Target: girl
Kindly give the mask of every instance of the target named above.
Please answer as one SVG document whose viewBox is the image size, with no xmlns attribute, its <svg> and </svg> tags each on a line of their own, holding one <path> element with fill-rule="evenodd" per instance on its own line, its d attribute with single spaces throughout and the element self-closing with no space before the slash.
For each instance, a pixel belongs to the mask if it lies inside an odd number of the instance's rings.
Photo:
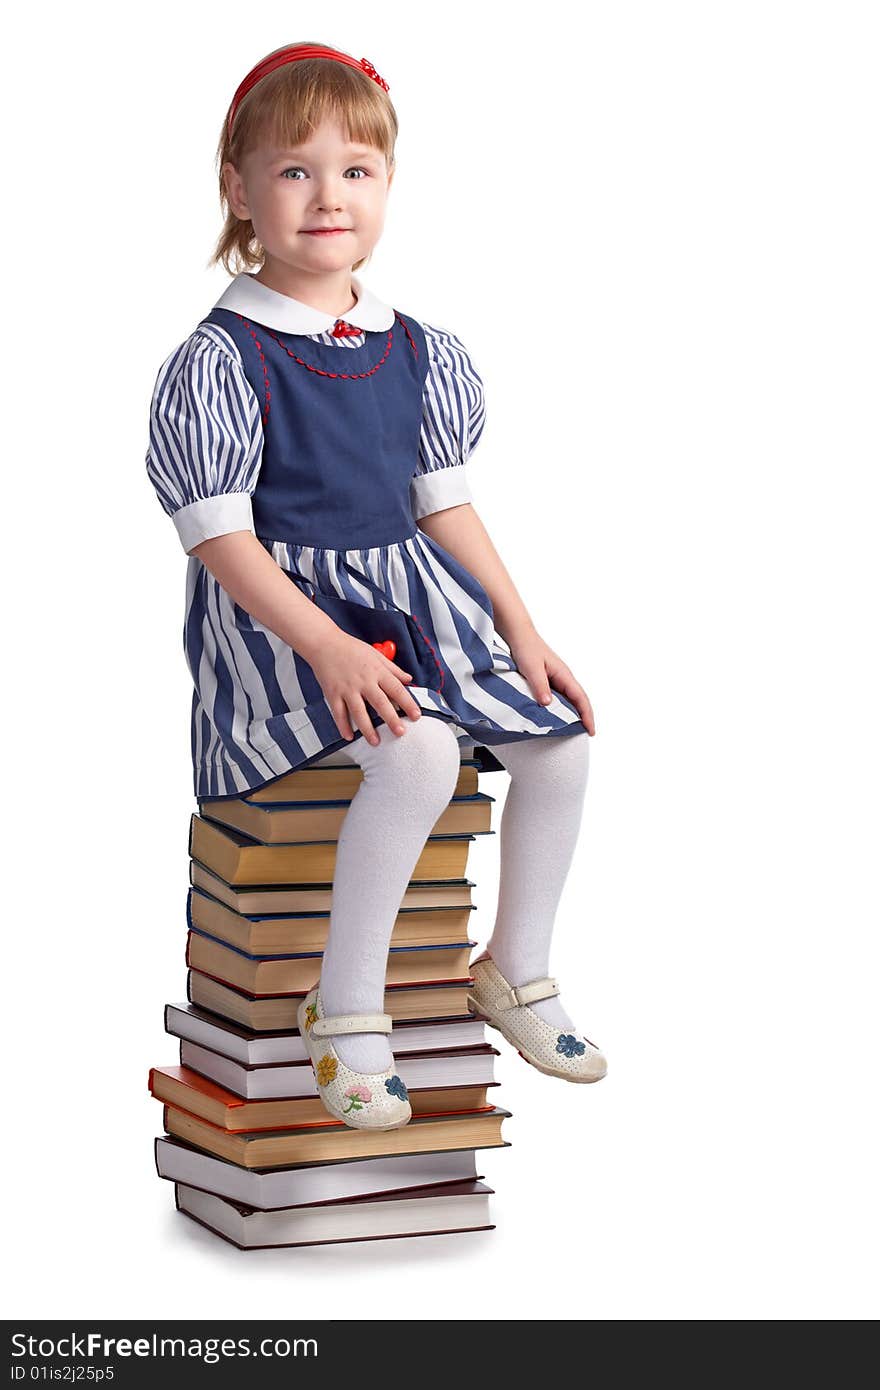
<svg viewBox="0 0 880 1390">
<path fill-rule="evenodd" d="M 188 554 L 184 646 L 193 681 L 192 746 L 196 797 L 237 796 L 344 750 L 365 774 L 339 835 L 328 940 L 318 981 L 298 1008 L 299 1024 L 328 1113 L 356 1128 L 395 1129 L 412 1116 L 405 1086 L 395 1071 L 383 1001 L 390 934 L 416 861 L 455 789 L 465 740 L 492 746 L 511 780 L 500 829 L 500 895 L 489 949 L 473 962 L 470 1001 L 541 1072 L 582 1083 L 602 1077 L 606 1060 L 566 1013 L 547 970 L 554 918 L 579 832 L 594 722 L 589 699 L 564 662 L 540 637 L 471 502 L 465 467 L 485 423 L 482 381 L 458 337 L 384 304 L 357 275 L 381 235 L 393 174 L 397 120 L 386 83 L 368 60 L 305 42 L 276 50 L 245 76 L 227 112 L 218 153 L 225 225 L 214 255 L 234 277 L 214 306 L 160 368 L 151 405 L 147 473 Z"/>
</svg>

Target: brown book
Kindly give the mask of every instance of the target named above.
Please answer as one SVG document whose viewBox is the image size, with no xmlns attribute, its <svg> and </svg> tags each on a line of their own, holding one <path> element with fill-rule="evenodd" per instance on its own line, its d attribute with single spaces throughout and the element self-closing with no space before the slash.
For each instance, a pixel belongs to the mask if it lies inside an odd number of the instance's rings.
<svg viewBox="0 0 880 1390">
<path fill-rule="evenodd" d="M 148 1086 L 154 1097 L 233 1133 L 304 1128 L 308 1126 L 335 1126 L 339 1124 L 325 1107 L 319 1094 L 272 1099 L 246 1100 L 186 1066 L 175 1065 L 150 1068 Z M 500 1084 L 494 1083 L 454 1087 L 433 1087 L 408 1091 L 413 1114 L 424 1115 L 466 1113 L 495 1108 L 486 1100 L 488 1087 Z"/>
<path fill-rule="evenodd" d="M 280 995 L 258 998 L 244 991 L 236 989 L 211 976 L 191 968 L 187 975 L 187 996 L 189 1001 L 255 1032 L 278 1031 L 297 1029 L 296 1011 L 300 1000 L 309 991 L 303 991 L 302 995 Z M 450 984 L 389 987 L 385 989 L 383 1008 L 394 1020 L 413 1019 L 437 1019 L 468 1014 L 468 984 Z"/>
<path fill-rule="evenodd" d="M 311 989 L 320 976 L 321 955 L 265 957 L 251 957 L 224 943 L 195 931 L 188 931 L 185 957 L 187 965 L 256 996 L 289 993 L 302 995 Z M 388 985 L 448 982 L 470 983 L 469 962 L 474 942 L 466 942 L 458 946 L 418 949 L 390 950 L 385 978 Z"/>
<path fill-rule="evenodd" d="M 190 883 L 238 914 L 288 914 L 298 916 L 310 914 L 329 915 L 332 905 L 332 883 L 318 884 L 298 884 L 230 885 L 210 868 L 191 857 L 188 862 Z M 473 880 L 446 878 L 433 880 L 409 881 L 401 903 L 401 912 L 412 909 L 427 911 L 441 908 L 474 910 L 471 891 L 475 885 Z M 469 934 L 465 930 L 456 939 L 462 939 Z"/>
<path fill-rule="evenodd" d="M 337 765 L 329 764 L 296 769 L 261 788 L 247 793 L 248 800 L 264 804 L 287 801 L 298 802 L 351 801 L 357 793 L 363 781 L 363 771 L 359 765 L 343 760 Z M 473 763 L 462 761 L 453 797 L 465 797 L 473 795 L 478 791 L 479 768 Z"/>
<path fill-rule="evenodd" d="M 223 826 L 191 813 L 189 854 L 213 870 L 229 884 L 310 883 L 333 884 L 337 847 L 337 840 L 300 844 L 261 844 L 229 826 Z M 413 870 L 412 879 L 460 878 L 464 875 L 470 843 L 475 835 L 431 836 L 426 843 Z"/>
<path fill-rule="evenodd" d="M 338 763 L 325 763 L 308 767 L 298 767 L 255 791 L 247 791 L 247 801 L 256 801 L 267 805 L 279 801 L 352 801 L 364 780 L 363 767 L 343 759 Z M 475 763 L 462 762 L 453 796 L 473 796 L 480 788 L 480 770 Z"/>
<path fill-rule="evenodd" d="M 206 934 L 222 940 L 251 956 L 265 956 L 284 953 L 322 953 L 326 947 L 330 920 L 329 909 L 320 915 L 308 910 L 302 915 L 243 915 L 201 888 L 190 886 L 187 904 L 187 915 L 190 926 Z M 391 947 L 455 946 L 468 940 L 471 915 L 475 908 L 470 906 L 463 907 L 400 911 L 395 920 L 390 941 Z"/>
<path fill-rule="evenodd" d="M 290 846 L 338 840 L 350 803 L 309 803 L 304 805 L 285 803 L 263 805 L 243 796 L 227 798 L 199 798 L 199 807 L 202 818 L 236 829 L 265 845 Z M 470 797 L 452 800 L 444 809 L 430 832 L 432 836 L 487 833 L 491 827 L 491 804 L 494 799 L 483 792 Z"/>
<path fill-rule="evenodd" d="M 486 1148 L 507 1146 L 501 1135 L 501 1122 L 512 1113 L 498 1107 L 493 1110 L 447 1116 L 415 1116 L 405 1125 L 395 1130 L 381 1131 L 358 1130 L 345 1125 L 315 1126 L 297 1130 L 265 1131 L 232 1134 L 200 1118 L 166 1104 L 163 1111 L 163 1125 L 166 1132 L 244 1168 L 272 1168 L 295 1164 L 383 1156 L 389 1154 L 412 1154 L 481 1147 Z"/>
</svg>

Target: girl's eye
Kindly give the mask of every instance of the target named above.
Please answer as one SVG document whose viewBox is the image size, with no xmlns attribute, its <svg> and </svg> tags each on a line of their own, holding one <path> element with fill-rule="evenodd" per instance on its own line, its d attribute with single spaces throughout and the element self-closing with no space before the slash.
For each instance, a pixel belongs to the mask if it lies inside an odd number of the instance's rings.
<svg viewBox="0 0 880 1390">
<path fill-rule="evenodd" d="M 283 179 L 292 174 L 303 174 L 305 177 L 306 171 L 300 166 L 292 166 L 283 171 L 282 175 Z M 351 166 L 353 167 L 345 172 L 356 172 L 368 176 L 368 171 L 360 166 Z M 292 180 L 296 182 L 301 180 Z"/>
</svg>

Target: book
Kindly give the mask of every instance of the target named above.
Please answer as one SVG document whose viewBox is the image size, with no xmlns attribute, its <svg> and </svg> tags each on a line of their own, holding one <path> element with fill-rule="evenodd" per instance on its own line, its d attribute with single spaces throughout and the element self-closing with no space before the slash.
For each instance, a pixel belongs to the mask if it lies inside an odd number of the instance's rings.
<svg viewBox="0 0 880 1390">
<path fill-rule="evenodd" d="M 210 893 L 195 885 L 188 890 L 186 912 L 188 925 L 254 956 L 288 953 L 323 953 L 327 943 L 330 920 L 330 906 L 322 913 L 308 910 L 287 913 L 241 914 Z M 433 907 L 401 909 L 395 920 L 390 940 L 391 946 L 455 945 L 469 940 L 469 920 L 476 907 L 470 904 L 463 907 Z"/>
<path fill-rule="evenodd" d="M 257 914 L 304 916 L 310 914 L 330 915 L 332 903 L 332 883 L 281 883 L 232 885 L 192 854 L 188 862 L 190 883 L 224 904 L 238 915 Z M 471 900 L 472 880 L 449 876 L 441 879 L 426 878 L 417 882 L 410 881 L 404 893 L 400 911 L 465 908 L 469 911 L 475 910 Z M 457 940 L 469 934 L 466 929 L 458 933 Z"/>
<path fill-rule="evenodd" d="M 337 840 L 298 844 L 263 844 L 234 829 L 191 813 L 188 852 L 231 884 L 302 883 L 332 884 L 335 872 Z M 411 874 L 411 879 L 459 878 L 463 876 L 470 844 L 475 834 L 434 836 L 428 839 Z"/>
<path fill-rule="evenodd" d="M 466 764 L 474 764 L 479 772 L 498 771 L 505 771 L 504 765 L 495 758 L 489 747 L 477 743 L 471 737 L 459 738 L 459 752 L 461 761 Z M 337 749 L 318 756 L 309 766 L 321 767 L 328 766 L 350 766 L 350 759 L 340 754 L 341 750 Z"/>
<path fill-rule="evenodd" d="M 297 1027 L 296 1012 L 300 1000 L 307 992 L 258 997 L 228 985 L 212 976 L 191 968 L 187 973 L 187 996 L 191 1002 L 255 1031 L 291 1029 Z M 464 984 L 430 984 L 414 986 L 397 985 L 385 988 L 383 1010 L 394 1019 L 430 1019 L 467 1013 L 468 986 Z"/>
<path fill-rule="evenodd" d="M 405 1125 L 396 1130 L 374 1131 L 352 1128 L 341 1122 L 290 1130 L 232 1133 L 167 1103 L 163 1111 L 163 1127 L 167 1132 L 245 1168 L 270 1168 L 295 1164 L 400 1154 L 434 1153 L 452 1149 L 501 1147 L 505 1143 L 501 1134 L 501 1124 L 512 1113 L 496 1106 L 493 1110 L 447 1116 L 415 1116 Z"/>
<path fill-rule="evenodd" d="M 346 758 L 334 762 L 330 760 L 294 770 L 264 786 L 248 793 L 248 800 L 265 805 L 288 801 L 304 802 L 337 801 L 351 801 L 357 793 L 363 781 L 363 769 Z M 462 760 L 453 798 L 469 796 L 477 792 L 479 768 L 474 762 Z"/>
<path fill-rule="evenodd" d="M 234 1094 L 249 1100 L 282 1098 L 318 1094 L 317 1084 L 309 1059 L 287 1064 L 245 1065 L 194 1042 L 182 1040 L 179 1047 L 180 1065 L 205 1077 Z M 494 1083 L 494 1058 L 501 1054 L 487 1042 L 478 1046 L 407 1054 L 395 1059 L 396 1069 L 409 1090 L 421 1090 L 425 1088 L 488 1085 Z"/>
<path fill-rule="evenodd" d="M 310 1094 L 274 1099 L 245 1099 L 185 1066 L 150 1067 L 147 1086 L 155 1098 L 233 1133 L 302 1129 L 307 1126 L 334 1127 L 339 1123 L 325 1107 L 316 1087 Z M 487 1100 L 488 1085 L 464 1085 L 455 1087 L 436 1087 L 413 1090 L 409 1096 L 413 1115 L 442 1115 L 495 1109 Z"/>
<path fill-rule="evenodd" d="M 196 1043 L 247 1067 L 308 1061 L 308 1055 L 298 1029 L 257 1032 L 191 1003 L 166 1003 L 164 1015 L 165 1030 L 173 1036 Z M 394 1019 L 389 1041 L 394 1057 L 401 1057 L 408 1053 L 453 1049 L 471 1049 L 487 1042 L 484 1016 L 477 1013 L 422 1021 Z"/>
<path fill-rule="evenodd" d="M 165 1180 L 178 1181 L 262 1210 L 337 1200 L 387 1191 L 403 1191 L 412 1187 L 426 1187 L 483 1177 L 478 1171 L 475 1148 L 466 1148 L 420 1154 L 396 1154 L 362 1159 L 352 1158 L 269 1169 L 247 1169 L 209 1153 L 173 1135 L 161 1135 L 154 1140 L 154 1157 L 158 1175 Z M 501 1147 L 511 1147 L 507 1141 Z"/>
<path fill-rule="evenodd" d="M 478 1180 L 430 1189 L 415 1189 L 404 1195 L 387 1194 L 353 1199 L 349 1202 L 286 1208 L 270 1212 L 260 1211 L 176 1182 L 175 1186 L 176 1208 L 242 1250 L 261 1249 L 492 1230 L 488 1201 L 494 1190 Z"/>
<path fill-rule="evenodd" d="M 489 747 L 461 741 L 459 746 L 463 760 L 475 759 L 479 773 L 497 771 L 502 772 L 506 771 L 505 765 L 497 759 Z"/>
<path fill-rule="evenodd" d="M 321 967 L 322 953 L 299 953 L 287 955 L 253 956 L 230 944 L 192 928 L 187 935 L 185 958 L 188 965 L 235 987 L 257 996 L 286 993 L 306 994 L 319 979 Z M 454 946 L 392 947 L 389 952 L 386 973 L 387 985 L 408 984 L 412 985 L 450 981 L 470 983 L 469 960 L 475 942 L 468 941 Z"/>
<path fill-rule="evenodd" d="M 310 802 L 302 803 L 297 801 L 261 803 L 248 796 L 228 798 L 198 798 L 199 811 L 202 818 L 237 830 L 264 845 L 300 845 L 338 839 L 351 801 Z M 492 796 L 476 791 L 472 796 L 454 798 L 447 804 L 430 832 L 430 836 L 488 833 L 490 828 Z"/>
</svg>

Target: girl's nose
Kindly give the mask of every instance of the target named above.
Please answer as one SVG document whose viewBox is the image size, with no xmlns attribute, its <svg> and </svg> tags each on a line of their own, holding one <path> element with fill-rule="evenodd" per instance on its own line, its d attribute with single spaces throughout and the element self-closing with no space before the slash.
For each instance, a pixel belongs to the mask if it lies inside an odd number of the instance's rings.
<svg viewBox="0 0 880 1390">
<path fill-rule="evenodd" d="M 324 183 L 318 185 L 317 194 L 318 199 L 317 208 L 328 208 L 337 209 L 344 203 L 344 190 L 341 189 L 332 177 Z"/>
</svg>

